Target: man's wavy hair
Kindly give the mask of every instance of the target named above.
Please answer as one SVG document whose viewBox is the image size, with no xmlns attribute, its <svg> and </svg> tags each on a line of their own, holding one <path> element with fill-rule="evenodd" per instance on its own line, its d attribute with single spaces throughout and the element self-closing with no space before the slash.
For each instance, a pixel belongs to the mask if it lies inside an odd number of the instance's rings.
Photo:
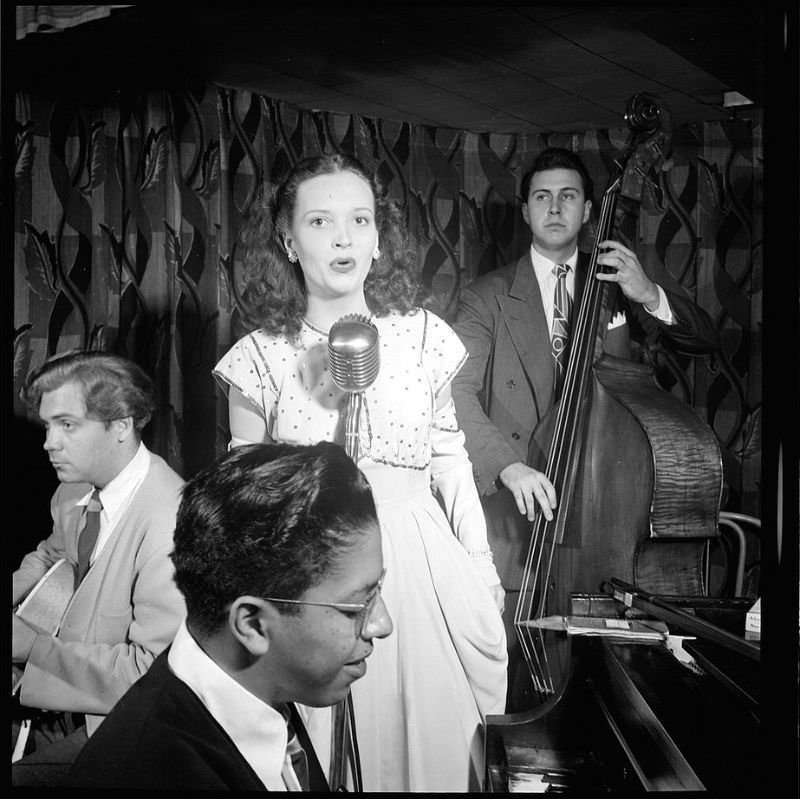
<svg viewBox="0 0 800 799">
<path fill-rule="evenodd" d="M 185 484 L 177 517 L 172 558 L 175 568 L 175 580 L 186 601 L 189 625 L 195 632 L 210 636 L 224 625 L 231 603 L 240 596 L 273 597 L 296 599 L 333 573 L 350 548 L 362 540 L 367 530 L 379 527 L 370 485 L 343 448 L 327 441 L 309 447 L 284 444 L 253 444 L 234 448 L 198 473 Z M 289 605 L 278 605 L 283 614 L 299 613 L 299 608 Z"/>
<path fill-rule="evenodd" d="M 149 421 L 157 406 L 156 391 L 152 380 L 137 364 L 121 356 L 98 351 L 70 350 L 51 357 L 30 374 L 22 391 L 22 396 L 32 410 L 38 411 L 43 393 L 55 390 L 70 382 L 78 383 L 83 393 L 87 418 L 104 422 L 108 425 L 116 419 L 131 417 L 137 436 L 141 438 L 142 431 Z"/>
<path fill-rule="evenodd" d="M 375 221 L 379 239 L 380 257 L 373 261 L 364 286 L 366 300 L 373 315 L 384 316 L 393 310 L 405 314 L 425 301 L 427 295 L 420 282 L 416 258 L 400 210 L 386 196 L 376 177 L 368 173 L 360 162 L 346 155 L 335 154 L 306 158 L 298 162 L 278 185 L 265 184 L 254 201 L 240 235 L 244 251 L 244 315 L 247 322 L 274 335 L 284 334 L 291 338 L 298 337 L 307 306 L 305 282 L 300 264 L 289 262 L 283 242 L 289 232 L 296 206 L 298 188 L 302 183 L 317 176 L 351 172 L 365 181 L 371 189 L 375 203 Z"/>
</svg>

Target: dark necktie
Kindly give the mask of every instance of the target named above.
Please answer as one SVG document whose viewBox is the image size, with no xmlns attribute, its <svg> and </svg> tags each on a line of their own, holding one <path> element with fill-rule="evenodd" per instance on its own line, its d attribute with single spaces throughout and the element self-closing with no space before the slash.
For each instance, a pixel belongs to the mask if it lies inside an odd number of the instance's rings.
<svg viewBox="0 0 800 799">
<path fill-rule="evenodd" d="M 310 785 L 308 763 L 306 754 L 301 745 L 290 721 L 287 718 L 288 738 L 286 756 L 283 771 L 283 778 L 288 791 L 310 791 Z"/>
<path fill-rule="evenodd" d="M 86 522 L 78 540 L 78 567 L 77 580 L 79 584 L 88 572 L 90 557 L 97 541 L 100 525 L 100 515 L 103 508 L 99 498 L 99 490 L 95 489 L 87 505 L 86 512 Z"/>
<path fill-rule="evenodd" d="M 559 397 L 562 388 L 567 361 L 569 338 L 569 323 L 571 308 L 571 299 L 567 291 L 566 278 L 569 268 L 567 264 L 556 264 L 552 270 L 557 280 L 554 295 L 554 311 L 551 338 L 552 350 L 554 361 L 554 396 Z"/>
</svg>

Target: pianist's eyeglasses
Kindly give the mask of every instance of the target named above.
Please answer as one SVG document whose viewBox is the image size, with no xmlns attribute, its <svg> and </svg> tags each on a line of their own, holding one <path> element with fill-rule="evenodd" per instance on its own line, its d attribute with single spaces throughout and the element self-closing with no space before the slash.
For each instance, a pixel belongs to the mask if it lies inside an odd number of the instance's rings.
<svg viewBox="0 0 800 799">
<path fill-rule="evenodd" d="M 309 605 L 331 607 L 355 618 L 358 638 L 362 636 L 367 623 L 371 616 L 378 599 L 381 595 L 382 585 L 387 571 L 384 567 L 377 582 L 376 586 L 363 603 L 339 603 L 304 600 L 294 600 L 271 597 L 262 597 L 267 601 L 301 605 Z"/>
</svg>

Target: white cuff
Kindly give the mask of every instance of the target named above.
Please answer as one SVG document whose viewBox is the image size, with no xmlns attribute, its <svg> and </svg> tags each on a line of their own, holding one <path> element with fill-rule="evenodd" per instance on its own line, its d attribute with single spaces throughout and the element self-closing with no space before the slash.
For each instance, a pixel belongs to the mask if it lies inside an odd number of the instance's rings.
<svg viewBox="0 0 800 799">
<path fill-rule="evenodd" d="M 655 284 L 659 295 L 659 303 L 655 311 L 650 311 L 645 303 L 643 306 L 645 311 L 656 318 L 664 324 L 671 325 L 674 323 L 674 316 L 665 291 L 660 285 Z"/>
</svg>

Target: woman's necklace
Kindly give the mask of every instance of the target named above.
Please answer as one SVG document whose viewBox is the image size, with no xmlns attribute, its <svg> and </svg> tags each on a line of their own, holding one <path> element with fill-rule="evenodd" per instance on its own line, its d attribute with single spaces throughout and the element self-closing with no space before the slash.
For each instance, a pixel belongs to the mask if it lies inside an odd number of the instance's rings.
<svg viewBox="0 0 800 799">
<path fill-rule="evenodd" d="M 328 329 L 324 329 L 314 323 L 305 315 L 302 320 L 306 326 L 319 335 L 328 336 L 330 331 L 330 326 Z M 372 312 L 368 308 L 365 312 L 359 313 L 354 312 L 348 314 L 344 314 L 338 318 L 342 318 L 345 316 L 359 316 L 367 319 L 372 320 L 373 316 Z"/>
<path fill-rule="evenodd" d="M 306 326 L 308 327 L 313 331 L 321 335 L 326 336 L 329 334 L 329 330 L 323 330 L 312 323 L 304 316 L 302 321 L 306 324 Z"/>
</svg>

